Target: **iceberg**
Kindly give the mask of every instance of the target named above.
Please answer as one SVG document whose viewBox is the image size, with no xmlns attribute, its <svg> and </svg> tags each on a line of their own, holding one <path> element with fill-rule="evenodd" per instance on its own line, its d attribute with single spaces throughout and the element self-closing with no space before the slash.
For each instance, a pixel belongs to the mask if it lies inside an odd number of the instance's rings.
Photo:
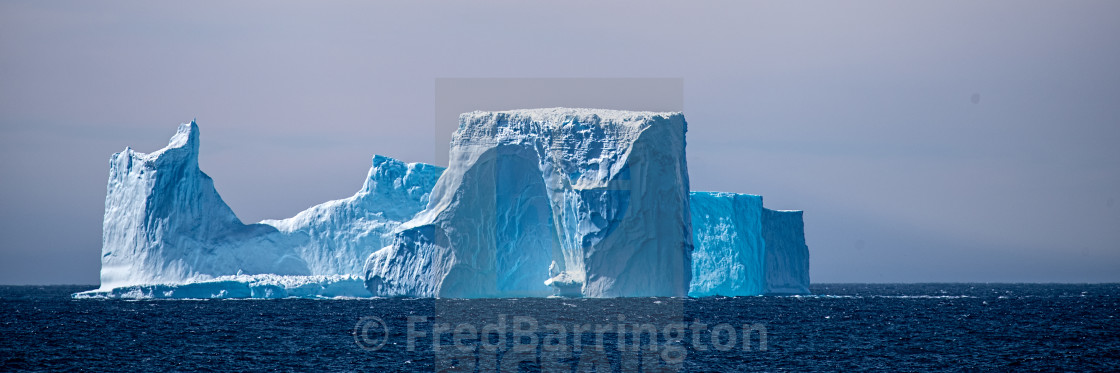
<svg viewBox="0 0 1120 373">
<path fill-rule="evenodd" d="M 198 168 L 199 128 L 195 122 L 181 124 L 167 146 L 147 155 L 128 148 L 111 156 L 103 226 L 101 287 L 74 297 L 193 298 L 234 298 L 441 297 L 464 298 L 569 296 L 581 297 L 724 296 L 808 293 L 809 261 L 801 212 L 765 209 L 760 196 L 717 192 L 690 192 L 685 151 L 686 121 L 681 113 L 554 108 L 464 113 L 451 141 L 449 168 L 374 156 L 363 186 L 351 197 L 318 204 L 290 218 L 244 224 L 220 197 L 211 178 Z"/>
<path fill-rule="evenodd" d="M 609 110 L 558 108 L 464 113 L 451 142 L 449 166 L 434 187 L 429 207 L 404 224 L 391 245 L 371 254 L 366 265 L 367 287 L 376 296 L 447 297 L 465 298 L 543 296 L 560 293 L 589 297 L 686 296 L 691 275 L 692 234 L 688 206 L 688 178 L 685 154 L 686 123 L 680 113 L 633 112 Z"/>
<path fill-rule="evenodd" d="M 420 163 L 408 164 L 388 157 L 376 156 L 362 189 L 352 197 L 323 203 L 285 220 L 268 220 L 253 224 L 243 224 L 218 194 L 211 179 L 198 166 L 199 126 L 194 121 L 181 125 L 166 147 L 147 155 L 128 148 L 111 156 L 103 226 L 101 288 L 83 295 L 120 296 L 127 294 L 164 294 L 168 297 L 198 297 L 208 291 L 228 297 L 256 297 L 258 293 L 241 291 L 258 286 L 263 280 L 286 276 L 288 280 L 267 282 L 271 294 L 284 294 L 292 296 L 321 296 L 322 292 L 308 292 L 314 282 L 325 288 L 344 289 L 350 293 L 326 292 L 332 296 L 369 296 L 360 279 L 364 257 L 386 244 L 391 232 L 427 204 L 428 194 L 444 168 Z"/>
<path fill-rule="evenodd" d="M 764 208 L 762 196 L 744 194 L 717 192 L 692 192 L 690 202 L 694 247 L 692 258 L 694 276 L 690 284 L 689 297 L 716 296 L 746 296 L 768 294 L 809 294 L 809 252 L 804 240 L 804 229 L 801 211 L 778 211 Z"/>
</svg>

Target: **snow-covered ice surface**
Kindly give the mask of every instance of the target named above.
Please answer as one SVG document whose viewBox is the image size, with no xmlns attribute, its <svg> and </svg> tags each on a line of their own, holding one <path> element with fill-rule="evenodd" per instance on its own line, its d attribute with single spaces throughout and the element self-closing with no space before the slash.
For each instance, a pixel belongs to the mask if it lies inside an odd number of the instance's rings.
<svg viewBox="0 0 1120 373">
<path fill-rule="evenodd" d="M 330 296 L 370 296 L 356 279 L 361 275 L 364 258 L 387 243 L 384 239 L 401 223 L 426 206 L 429 192 L 443 168 L 424 164 L 409 164 L 377 155 L 362 189 L 352 197 L 315 206 L 289 219 L 247 224 L 241 222 L 219 196 L 211 179 L 198 167 L 199 130 L 195 122 L 180 125 L 167 147 L 148 154 L 136 152 L 129 148 L 111 157 L 103 231 L 101 287 L 84 295 L 120 296 L 124 294 L 142 294 L 197 297 L 210 289 L 224 288 L 229 297 L 241 297 L 262 279 L 251 275 L 294 276 L 291 281 L 270 282 L 269 289 L 288 289 L 287 296 L 322 296 L 315 292 L 307 292 L 308 281 L 321 281 L 324 287 L 350 291 Z M 157 293 L 152 289 L 171 289 Z"/>
<path fill-rule="evenodd" d="M 451 144 L 449 166 L 433 189 L 431 205 L 402 227 L 393 244 L 371 255 L 367 263 L 367 286 L 377 296 L 454 297 L 472 298 L 483 297 L 547 296 L 555 292 L 546 282 L 567 290 L 576 286 L 585 297 L 656 296 L 686 296 L 691 275 L 691 230 L 688 207 L 688 176 L 685 155 L 685 118 L 679 113 L 630 112 L 612 110 L 555 108 L 462 114 Z"/>
<path fill-rule="evenodd" d="M 375 156 L 364 185 L 354 196 L 317 205 L 290 218 L 244 225 L 226 205 L 198 165 L 199 129 L 195 123 L 182 124 L 166 148 L 145 155 L 128 148 L 111 156 L 103 235 L 101 287 L 75 297 L 207 298 L 348 297 L 393 296 L 456 298 L 566 296 L 604 297 L 808 294 L 808 255 L 801 212 L 766 210 L 759 195 L 689 191 L 685 149 L 686 123 L 683 114 L 556 108 L 464 113 L 451 143 L 449 168 Z"/>
<path fill-rule="evenodd" d="M 373 165 L 361 190 L 352 197 L 328 202 L 310 208 L 291 218 L 280 220 L 265 220 L 260 223 L 275 227 L 282 232 L 290 234 L 297 254 L 308 266 L 310 273 L 318 275 L 361 275 L 365 259 L 374 251 L 389 244 L 394 230 L 426 206 L 433 186 L 443 171 L 442 167 L 419 163 L 408 164 L 394 159 L 378 155 L 373 158 Z"/>
<path fill-rule="evenodd" d="M 692 192 L 690 205 L 695 248 L 692 255 L 693 275 L 688 296 L 744 296 L 768 294 L 809 294 L 808 249 L 804 240 L 804 230 L 801 211 L 778 211 L 764 208 L 762 196 L 744 194 L 715 192 Z"/>
</svg>

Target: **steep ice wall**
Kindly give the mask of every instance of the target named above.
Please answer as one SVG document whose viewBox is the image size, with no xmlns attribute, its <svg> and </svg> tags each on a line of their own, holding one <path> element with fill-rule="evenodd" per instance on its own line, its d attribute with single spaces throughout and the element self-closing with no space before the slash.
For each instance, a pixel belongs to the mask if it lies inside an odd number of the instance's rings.
<svg viewBox="0 0 1120 373">
<path fill-rule="evenodd" d="M 685 296 L 691 276 L 690 254 L 692 237 L 688 206 L 688 178 L 684 150 L 686 125 L 682 114 L 558 108 L 463 114 L 451 144 L 450 165 L 434 186 L 430 206 L 404 225 L 392 244 L 371 255 L 366 264 L 367 286 L 375 295 L 461 297 L 541 296 L 554 293 L 546 283 L 591 297 L 640 296 Z"/>
<path fill-rule="evenodd" d="M 734 296 L 763 294 L 765 287 L 764 274 L 765 252 L 762 229 L 762 197 L 754 195 L 714 192 L 691 192 L 691 212 L 694 242 L 694 249 L 692 257 L 693 273 L 689 294 L 694 297 L 715 295 Z"/>
<path fill-rule="evenodd" d="M 765 294 L 809 294 L 809 252 L 805 241 L 803 215 L 802 211 L 783 211 L 763 209 L 763 237 L 766 244 L 766 265 L 765 269 L 766 279 Z"/>
<path fill-rule="evenodd" d="M 762 196 L 744 194 L 715 192 L 691 192 L 691 205 L 694 241 L 693 262 L 693 277 L 688 295 L 695 297 L 708 296 L 743 296 L 767 294 L 809 294 L 808 251 L 805 241 L 801 211 L 777 211 L 764 208 Z"/>
<path fill-rule="evenodd" d="M 292 249 L 287 236 L 271 226 L 259 224 L 243 224 L 219 196 L 210 177 L 199 170 L 198 163 L 199 131 L 195 122 L 181 125 L 166 147 L 149 154 L 136 152 L 129 148 L 111 157 L 103 226 L 101 289 L 140 284 L 177 283 L 223 275 L 268 273 L 286 275 L 310 274 L 307 265 Z"/>
</svg>

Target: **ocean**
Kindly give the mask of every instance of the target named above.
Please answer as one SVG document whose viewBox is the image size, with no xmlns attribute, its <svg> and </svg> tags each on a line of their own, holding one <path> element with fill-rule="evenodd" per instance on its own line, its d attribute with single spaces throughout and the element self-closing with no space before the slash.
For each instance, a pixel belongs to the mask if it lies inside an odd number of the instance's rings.
<svg viewBox="0 0 1120 373">
<path fill-rule="evenodd" d="M 396 299 L 162 300 L 72 299 L 70 294 L 97 286 L 2 286 L 0 292 L 0 371 L 184 371 L 209 370 L 232 371 L 587 371 L 822 371 L 859 370 L 926 371 L 1032 370 L 1120 371 L 1120 284 L 817 284 L 810 286 L 814 295 L 687 299 L 665 298 L 594 299 Z"/>
</svg>

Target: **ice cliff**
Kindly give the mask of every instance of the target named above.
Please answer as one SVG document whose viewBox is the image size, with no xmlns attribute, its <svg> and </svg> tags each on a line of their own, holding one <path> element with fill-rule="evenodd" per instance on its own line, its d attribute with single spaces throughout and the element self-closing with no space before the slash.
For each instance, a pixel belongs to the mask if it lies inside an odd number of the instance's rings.
<svg viewBox="0 0 1120 373">
<path fill-rule="evenodd" d="M 685 122 L 682 114 L 580 109 L 538 109 L 463 114 L 451 143 L 449 167 L 436 184 L 428 207 L 405 225 L 392 244 L 370 256 L 366 266 L 367 286 L 375 296 L 494 297 L 545 296 L 557 291 L 591 297 L 646 296 L 686 296 L 691 275 L 691 225 L 688 208 L 688 177 L 685 156 Z"/>
<path fill-rule="evenodd" d="M 778 211 L 764 208 L 761 196 L 744 194 L 713 192 L 692 192 L 690 205 L 695 249 L 692 254 L 693 276 L 688 295 L 695 297 L 719 295 L 724 296 L 739 296 L 769 294 L 807 294 L 809 282 L 808 248 L 805 243 L 801 211 Z"/>
<path fill-rule="evenodd" d="M 530 297 L 555 295 L 595 297 L 644 296 L 724 296 L 808 293 L 808 255 L 801 212 L 767 210 L 758 195 L 689 191 L 685 146 L 686 123 L 682 114 L 558 108 L 464 113 L 452 140 L 448 168 L 375 156 L 362 188 L 351 197 L 316 205 L 288 219 L 243 224 L 218 194 L 211 179 L 198 168 L 199 128 L 194 122 L 181 125 L 166 147 L 146 155 L 127 148 L 111 157 L 103 229 L 101 288 L 75 296 L 168 298 L 405 296 L 412 297 Z"/>
</svg>

